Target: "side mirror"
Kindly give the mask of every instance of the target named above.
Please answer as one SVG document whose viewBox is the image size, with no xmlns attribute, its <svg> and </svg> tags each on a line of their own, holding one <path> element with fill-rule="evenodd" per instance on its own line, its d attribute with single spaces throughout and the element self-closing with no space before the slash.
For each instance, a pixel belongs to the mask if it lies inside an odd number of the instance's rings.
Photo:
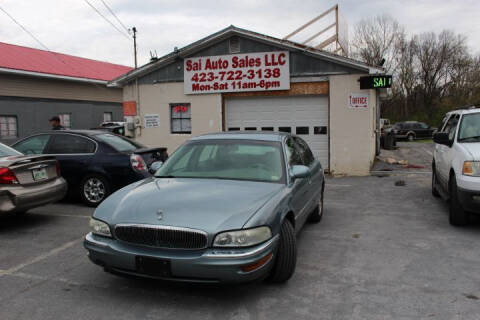
<svg viewBox="0 0 480 320">
<path fill-rule="evenodd" d="M 310 170 L 307 166 L 301 165 L 294 165 L 290 170 L 290 174 L 292 181 L 297 179 L 306 178 L 310 176 Z"/>
<path fill-rule="evenodd" d="M 433 141 L 438 144 L 447 145 L 445 146 L 450 146 L 451 144 L 448 133 L 444 132 L 435 132 L 433 136 Z"/>
<path fill-rule="evenodd" d="M 155 161 L 157 162 L 153 162 L 150 166 L 150 170 L 149 168 L 150 173 L 154 174 L 157 171 L 162 167 L 163 163 L 162 161 Z"/>
</svg>

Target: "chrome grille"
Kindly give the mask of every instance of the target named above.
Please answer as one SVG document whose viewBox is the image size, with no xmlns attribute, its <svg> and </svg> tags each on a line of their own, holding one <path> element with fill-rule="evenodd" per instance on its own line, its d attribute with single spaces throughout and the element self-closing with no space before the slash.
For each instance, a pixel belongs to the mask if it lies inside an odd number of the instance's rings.
<svg viewBox="0 0 480 320">
<path fill-rule="evenodd" d="M 115 235 L 117 239 L 134 244 L 149 246 L 151 247 L 179 249 L 202 249 L 207 247 L 207 234 L 203 231 L 185 228 L 164 226 L 148 225 L 140 225 L 117 225 L 115 228 Z"/>
</svg>

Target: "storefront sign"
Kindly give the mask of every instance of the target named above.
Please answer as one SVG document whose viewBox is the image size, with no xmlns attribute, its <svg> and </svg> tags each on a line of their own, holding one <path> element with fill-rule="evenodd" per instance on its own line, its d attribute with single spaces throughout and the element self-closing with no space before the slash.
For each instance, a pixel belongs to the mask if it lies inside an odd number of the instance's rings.
<svg viewBox="0 0 480 320">
<path fill-rule="evenodd" d="M 160 126 L 160 118 L 159 114 L 145 114 L 144 117 L 144 123 L 145 123 L 144 127 L 147 128 L 155 128 Z"/>
<path fill-rule="evenodd" d="M 356 109 L 367 109 L 368 107 L 368 94 L 362 94 L 352 93 L 349 97 L 349 108 Z"/>
<path fill-rule="evenodd" d="M 279 52 L 270 52 L 226 55 L 220 56 L 198 57 L 188 58 L 184 60 L 184 90 L 185 94 L 197 94 L 221 92 L 266 91 L 277 90 L 286 90 L 290 89 L 289 51 L 281 51 Z"/>
<path fill-rule="evenodd" d="M 360 77 L 360 89 L 374 89 L 387 88 L 391 88 L 392 82 L 392 76 L 390 75 L 383 75 L 379 76 L 370 76 Z"/>
</svg>

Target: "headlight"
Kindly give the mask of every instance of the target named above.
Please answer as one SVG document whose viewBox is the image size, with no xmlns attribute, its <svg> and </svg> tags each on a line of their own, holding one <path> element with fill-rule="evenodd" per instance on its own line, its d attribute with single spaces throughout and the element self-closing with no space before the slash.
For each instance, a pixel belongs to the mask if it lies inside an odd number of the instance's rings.
<svg viewBox="0 0 480 320">
<path fill-rule="evenodd" d="M 270 228 L 266 226 L 256 228 L 243 230 L 234 231 L 230 231 L 221 233 L 216 236 L 213 245 L 215 247 L 246 247 L 255 245 L 266 241 L 271 238 L 272 234 Z"/>
<path fill-rule="evenodd" d="M 104 222 L 97 220 L 93 218 L 90 218 L 90 222 L 89 223 L 92 233 L 98 235 L 107 237 L 111 237 L 111 234 L 109 226 Z"/>
<path fill-rule="evenodd" d="M 474 161 L 465 161 L 463 165 L 462 175 L 473 176 L 480 176 L 480 162 Z"/>
</svg>

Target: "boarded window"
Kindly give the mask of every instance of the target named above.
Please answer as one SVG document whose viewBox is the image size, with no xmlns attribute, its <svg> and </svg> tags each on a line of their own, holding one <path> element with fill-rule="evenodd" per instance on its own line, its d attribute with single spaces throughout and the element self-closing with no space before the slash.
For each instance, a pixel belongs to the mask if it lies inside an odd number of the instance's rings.
<svg viewBox="0 0 480 320">
<path fill-rule="evenodd" d="M 60 124 L 64 127 L 70 129 L 71 127 L 71 114 L 69 113 L 63 113 L 58 115 L 60 119 Z"/>
<path fill-rule="evenodd" d="M 112 112 L 104 112 L 103 115 L 103 122 L 111 122 L 113 117 Z"/>
</svg>

